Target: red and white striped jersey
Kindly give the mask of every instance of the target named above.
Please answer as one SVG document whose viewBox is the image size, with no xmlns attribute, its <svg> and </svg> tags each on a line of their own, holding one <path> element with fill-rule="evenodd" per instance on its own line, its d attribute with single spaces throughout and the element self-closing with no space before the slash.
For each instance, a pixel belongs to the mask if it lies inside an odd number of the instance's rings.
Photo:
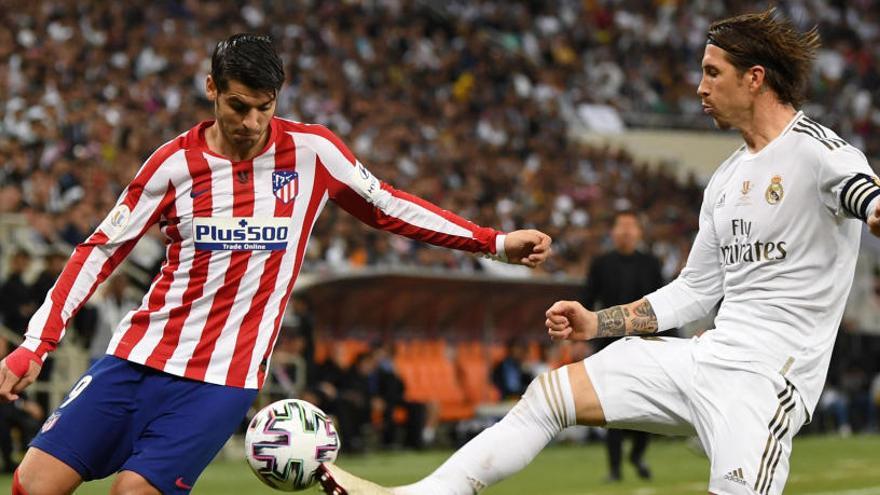
<svg viewBox="0 0 880 495">
<path fill-rule="evenodd" d="M 502 256 L 504 236 L 492 229 L 480 227 L 421 199 L 397 190 L 375 178 L 337 137 L 325 127 L 272 118 L 268 146 L 252 160 L 233 162 L 208 150 L 204 133 L 212 122 L 204 122 L 159 148 L 144 164 L 107 217 L 86 241 L 77 247 L 46 299 L 29 323 L 23 346 L 42 356 L 56 347 L 68 322 L 98 286 L 128 254 L 148 228 L 158 223 L 166 238 L 166 259 L 139 307 L 128 314 L 117 327 L 107 353 L 175 375 L 212 383 L 259 389 L 314 224 L 328 198 L 368 225 L 436 245 Z"/>
</svg>

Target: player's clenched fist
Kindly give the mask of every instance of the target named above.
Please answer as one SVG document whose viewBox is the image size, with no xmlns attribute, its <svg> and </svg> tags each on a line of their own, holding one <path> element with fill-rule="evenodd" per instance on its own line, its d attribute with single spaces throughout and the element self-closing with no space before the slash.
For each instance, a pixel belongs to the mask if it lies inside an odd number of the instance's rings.
<svg viewBox="0 0 880 495">
<path fill-rule="evenodd" d="M 10 402 L 18 399 L 18 393 L 35 381 L 40 372 L 43 363 L 41 358 L 35 353 L 23 347 L 18 347 L 0 362 L 0 401 L 5 402 Z"/>
<path fill-rule="evenodd" d="M 869 215 L 867 220 L 867 224 L 871 233 L 875 236 L 880 237 L 880 200 L 875 205 L 874 209 Z"/>
<path fill-rule="evenodd" d="M 595 313 L 589 311 L 576 301 L 557 301 L 546 312 L 546 324 L 551 340 L 587 340 L 596 336 L 598 319 Z"/>
<path fill-rule="evenodd" d="M 526 265 L 533 268 L 545 261 L 550 253 L 551 238 L 546 234 L 537 230 L 518 230 L 509 233 L 504 240 L 504 250 L 509 263 Z"/>
</svg>

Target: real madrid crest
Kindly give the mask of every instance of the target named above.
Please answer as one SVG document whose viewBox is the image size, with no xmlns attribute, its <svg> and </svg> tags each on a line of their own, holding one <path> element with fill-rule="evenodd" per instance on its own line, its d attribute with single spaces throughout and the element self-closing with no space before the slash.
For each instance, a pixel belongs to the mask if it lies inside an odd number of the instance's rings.
<svg viewBox="0 0 880 495">
<path fill-rule="evenodd" d="M 783 199 L 784 191 L 782 184 L 782 177 L 778 175 L 772 176 L 771 182 L 765 192 L 765 198 L 768 203 L 772 205 L 778 204 Z"/>
</svg>

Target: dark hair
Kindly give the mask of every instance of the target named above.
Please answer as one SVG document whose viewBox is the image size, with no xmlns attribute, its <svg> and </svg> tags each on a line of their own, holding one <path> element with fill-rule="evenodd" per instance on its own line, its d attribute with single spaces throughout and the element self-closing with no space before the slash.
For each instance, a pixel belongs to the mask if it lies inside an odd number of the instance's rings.
<svg viewBox="0 0 880 495">
<path fill-rule="evenodd" d="M 633 209 L 622 209 L 614 212 L 612 219 L 612 226 L 622 217 L 629 216 L 633 217 L 641 226 L 641 221 L 639 213 Z"/>
<path fill-rule="evenodd" d="M 283 63 L 274 48 L 270 37 L 244 33 L 238 33 L 217 44 L 212 57 L 211 75 L 214 82 L 220 92 L 227 90 L 230 80 L 237 80 L 251 89 L 278 92 L 284 81 Z"/>
<path fill-rule="evenodd" d="M 775 7 L 762 12 L 742 15 L 714 22 L 709 28 L 707 44 L 713 44 L 724 50 L 728 60 L 741 74 L 751 67 L 759 65 L 765 68 L 765 80 L 783 104 L 789 104 L 798 108 L 804 101 L 811 68 L 821 41 L 816 26 L 806 32 L 801 32 L 789 21 L 777 18 Z"/>
</svg>

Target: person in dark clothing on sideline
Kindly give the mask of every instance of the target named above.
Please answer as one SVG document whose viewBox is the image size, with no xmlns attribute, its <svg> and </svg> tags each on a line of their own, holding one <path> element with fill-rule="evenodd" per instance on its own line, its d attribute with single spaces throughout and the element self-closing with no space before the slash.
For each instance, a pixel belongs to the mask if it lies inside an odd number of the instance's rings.
<svg viewBox="0 0 880 495">
<path fill-rule="evenodd" d="M 615 214 L 611 231 L 613 250 L 595 258 L 591 264 L 584 288 L 582 303 L 587 309 L 596 310 L 626 303 L 639 298 L 644 294 L 650 293 L 664 285 L 659 259 L 652 255 L 638 250 L 643 234 L 638 216 L 634 211 L 626 210 Z M 621 463 L 624 431 L 615 429 L 608 429 L 606 439 L 609 462 L 608 482 L 616 482 L 621 480 Z M 649 439 L 648 433 L 631 431 L 633 442 L 630 459 L 642 479 L 650 479 L 651 473 L 643 458 Z M 592 340 L 597 352 L 613 342 L 616 338 Z"/>
<path fill-rule="evenodd" d="M 19 250 L 12 254 L 9 265 L 9 273 L 5 280 L 0 288 L 0 315 L 3 319 L 3 324 L 8 328 L 16 332 L 22 332 L 36 308 L 36 303 L 31 294 L 31 287 L 25 282 L 24 277 L 31 263 L 31 256 L 27 251 Z"/>
<path fill-rule="evenodd" d="M 374 358 L 376 362 L 376 368 L 370 379 L 370 387 L 374 394 L 381 400 L 382 422 L 382 447 L 391 449 L 395 444 L 395 439 L 398 428 L 395 422 L 395 410 L 400 407 L 406 411 L 404 426 L 404 446 L 409 448 L 420 449 L 425 446 L 425 441 L 433 439 L 433 425 L 428 426 L 429 409 L 427 404 L 419 402 L 413 402 L 406 399 L 406 387 L 404 382 L 395 367 L 394 358 L 394 350 L 391 340 L 373 345 Z"/>
<path fill-rule="evenodd" d="M 508 340 L 506 355 L 504 359 L 496 365 L 492 372 L 492 379 L 493 383 L 498 390 L 503 400 L 513 400 L 517 399 L 525 392 L 526 388 L 533 378 L 529 373 L 525 365 L 527 350 L 525 343 L 515 338 Z"/>
</svg>

